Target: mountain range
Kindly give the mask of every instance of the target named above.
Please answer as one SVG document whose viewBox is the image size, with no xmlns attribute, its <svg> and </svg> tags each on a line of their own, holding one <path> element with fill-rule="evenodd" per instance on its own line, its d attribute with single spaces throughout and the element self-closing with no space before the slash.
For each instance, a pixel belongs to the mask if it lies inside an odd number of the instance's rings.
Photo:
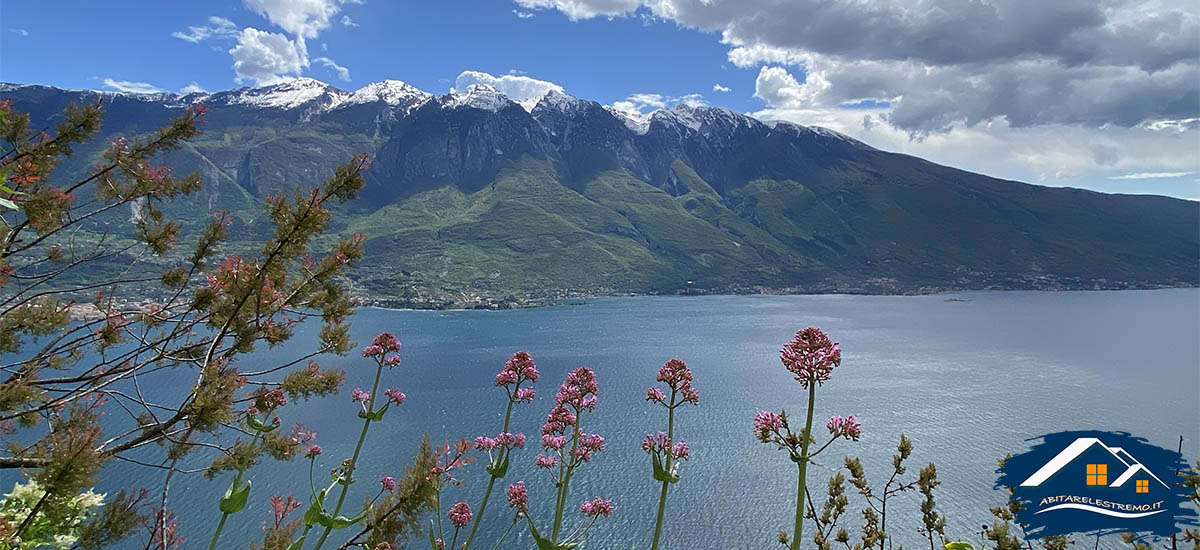
<svg viewBox="0 0 1200 550">
<path fill-rule="evenodd" d="M 0 96 L 31 115 L 35 126 L 51 125 L 64 105 L 104 98 L 103 138 L 59 167 L 59 174 L 76 175 L 88 170 L 112 136 L 149 133 L 191 103 L 209 107 L 201 136 L 163 159 L 179 173 L 200 170 L 206 187 L 172 210 L 198 228 L 211 210 L 226 209 L 235 215 L 234 248 L 268 231 L 260 203 L 265 194 L 319 181 L 355 153 L 369 153 L 374 161 L 361 197 L 337 213 L 335 232 L 362 232 L 368 256 L 352 282 L 363 295 L 395 305 L 435 306 L 508 303 L 556 296 L 635 293 L 780 292 L 916 293 L 952 289 L 1087 289 L 1145 288 L 1200 285 L 1200 204 L 1150 195 L 1117 195 L 1001 180 L 878 149 L 829 129 L 780 122 L 765 122 L 724 108 L 683 104 L 645 114 L 629 113 L 558 92 L 518 102 L 483 84 L 445 95 L 430 94 L 398 81 L 377 82 L 351 92 L 303 77 L 276 85 L 186 95 L 103 92 L 0 83 Z"/>
</svg>

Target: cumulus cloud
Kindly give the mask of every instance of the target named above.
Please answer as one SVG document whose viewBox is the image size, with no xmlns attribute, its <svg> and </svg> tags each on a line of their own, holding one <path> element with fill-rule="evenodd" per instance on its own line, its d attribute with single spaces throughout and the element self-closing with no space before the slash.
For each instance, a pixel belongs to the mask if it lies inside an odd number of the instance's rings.
<svg viewBox="0 0 1200 550">
<path fill-rule="evenodd" d="M 333 19 L 341 10 L 341 6 L 347 2 L 343 0 L 244 0 L 245 7 L 265 17 L 271 22 L 290 34 L 303 39 L 312 39 L 317 37 L 321 31 L 329 28 Z"/>
<path fill-rule="evenodd" d="M 713 85 L 713 91 L 723 93 L 727 93 L 731 91 L 731 88 L 722 85 L 718 83 Z"/>
<path fill-rule="evenodd" d="M 104 86 L 121 92 L 140 93 L 162 93 L 164 90 L 146 82 L 139 82 L 123 80 L 118 80 L 110 78 L 104 78 L 103 81 Z"/>
<path fill-rule="evenodd" d="M 539 98 L 551 91 L 563 92 L 563 87 L 552 82 L 540 80 L 526 76 L 511 74 L 497 76 L 484 72 L 467 70 L 461 73 L 456 79 L 451 92 L 466 90 L 470 86 L 476 84 L 486 84 L 496 89 L 514 101 Z"/>
<path fill-rule="evenodd" d="M 237 25 L 227 18 L 216 16 L 209 16 L 207 25 L 193 26 L 189 26 L 186 31 L 177 31 L 172 33 L 173 37 L 193 43 L 198 43 L 213 38 L 225 38 L 230 39 L 236 37 L 239 32 Z"/>
<path fill-rule="evenodd" d="M 806 97 L 828 107 L 864 99 L 889 102 L 895 110 L 886 121 L 916 136 L 945 131 L 954 123 L 972 125 L 1002 119 L 1015 126 L 1065 124 L 1132 126 L 1158 120 L 1200 117 L 1200 40 L 1200 13 L 1165 0 L 1113 0 L 1102 4 L 1089 0 L 983 0 L 965 4 L 948 0 L 887 0 L 879 2 L 808 0 L 743 0 L 735 3 L 699 0 L 515 0 L 524 9 L 556 9 L 573 19 L 649 14 L 692 28 L 720 32 L 731 62 L 739 66 L 796 66 L 800 90 L 774 90 L 781 97 Z M 791 109 L 793 103 L 768 106 Z M 820 89 L 808 84 L 815 78 Z"/>
<path fill-rule="evenodd" d="M 349 70 L 345 67 L 338 65 L 333 59 L 326 57 L 319 57 L 312 60 L 324 66 L 333 69 L 337 74 L 339 79 L 343 81 L 351 81 Z"/>
<path fill-rule="evenodd" d="M 531 12 L 514 9 L 513 8 L 512 13 L 521 19 L 528 19 L 534 17 L 534 14 Z"/>
<path fill-rule="evenodd" d="M 352 18 L 345 14 L 341 19 L 341 24 L 345 27 L 350 28 L 354 28 L 360 25 L 354 22 Z"/>
<path fill-rule="evenodd" d="M 308 65 L 307 54 L 295 43 L 282 34 L 263 31 L 248 26 L 239 34 L 237 45 L 229 51 L 234 61 L 235 80 L 239 83 L 251 81 L 258 85 L 274 84 L 299 75 L 304 67 Z"/>
<path fill-rule="evenodd" d="M 191 81 L 188 85 L 184 86 L 179 92 L 185 94 L 198 93 L 205 93 L 208 91 L 205 89 L 195 81 Z"/>
</svg>

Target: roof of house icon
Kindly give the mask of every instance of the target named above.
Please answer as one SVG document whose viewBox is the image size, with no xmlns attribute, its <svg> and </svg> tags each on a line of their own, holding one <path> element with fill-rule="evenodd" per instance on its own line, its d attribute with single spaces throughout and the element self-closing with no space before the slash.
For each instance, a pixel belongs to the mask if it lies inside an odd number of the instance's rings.
<svg viewBox="0 0 1200 550">
<path fill-rule="evenodd" d="M 1040 485 L 1046 480 L 1073 461 L 1086 451 L 1096 445 L 1107 451 L 1117 460 L 1126 467 L 1125 471 L 1111 483 L 1108 487 L 1120 487 L 1140 472 L 1144 472 L 1165 487 L 1170 487 L 1123 449 L 1119 447 L 1109 447 L 1105 445 L 1097 438 L 1078 438 L 1042 467 L 1019 485 L 1027 487 Z"/>
</svg>

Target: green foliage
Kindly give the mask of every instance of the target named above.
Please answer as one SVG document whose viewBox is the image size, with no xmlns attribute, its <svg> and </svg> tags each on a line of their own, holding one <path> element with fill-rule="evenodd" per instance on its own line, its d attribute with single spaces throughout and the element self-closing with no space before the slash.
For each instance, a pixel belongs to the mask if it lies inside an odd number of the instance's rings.
<svg viewBox="0 0 1200 550">
<path fill-rule="evenodd" d="M 24 483 L 17 483 L 11 492 L 5 495 L 0 505 L 0 533 L 5 539 L 0 545 L 5 550 L 31 550 L 45 548 L 68 550 L 80 540 L 81 529 L 93 509 L 101 506 L 106 495 L 94 493 L 91 489 L 81 493 L 56 495 L 49 493 L 35 479 Z"/>
</svg>

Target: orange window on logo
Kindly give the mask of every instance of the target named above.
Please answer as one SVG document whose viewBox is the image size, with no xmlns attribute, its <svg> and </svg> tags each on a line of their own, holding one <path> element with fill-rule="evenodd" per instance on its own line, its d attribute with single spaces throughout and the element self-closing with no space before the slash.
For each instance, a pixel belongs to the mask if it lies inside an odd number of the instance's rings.
<svg viewBox="0 0 1200 550">
<path fill-rule="evenodd" d="M 1107 485 L 1107 464 L 1088 464 L 1086 467 L 1086 485 Z"/>
<path fill-rule="evenodd" d="M 1149 484 L 1147 480 L 1136 480 L 1136 493 L 1148 493 Z"/>
</svg>

